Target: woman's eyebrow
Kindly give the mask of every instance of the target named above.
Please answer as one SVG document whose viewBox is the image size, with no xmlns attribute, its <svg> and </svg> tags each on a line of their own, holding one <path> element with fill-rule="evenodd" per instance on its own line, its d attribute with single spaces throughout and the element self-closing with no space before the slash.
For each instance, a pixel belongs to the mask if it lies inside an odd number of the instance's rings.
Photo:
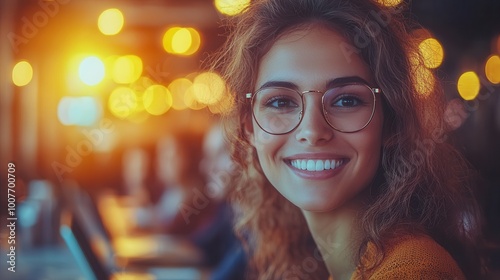
<svg viewBox="0 0 500 280">
<path fill-rule="evenodd" d="M 261 86 L 257 89 L 259 90 L 264 88 L 275 87 L 281 87 L 288 88 L 296 90 L 298 89 L 298 86 L 295 84 L 291 82 L 283 81 L 275 81 L 271 80 L 266 82 Z"/>
<path fill-rule="evenodd" d="M 328 89 L 336 86 L 355 83 L 359 83 L 369 85 L 367 81 L 362 78 L 358 76 L 347 76 L 345 77 L 340 77 L 330 80 L 326 83 L 326 89 Z M 282 87 L 297 90 L 300 88 L 294 83 L 286 81 L 275 80 L 271 80 L 266 82 L 256 90 L 259 90 L 264 88 L 275 87 Z"/>
<path fill-rule="evenodd" d="M 341 85 L 356 83 L 364 84 L 369 85 L 369 83 L 365 80 L 359 76 L 345 76 L 347 77 L 342 77 L 336 78 L 331 80 L 326 83 L 326 87 L 327 89 Z"/>
</svg>

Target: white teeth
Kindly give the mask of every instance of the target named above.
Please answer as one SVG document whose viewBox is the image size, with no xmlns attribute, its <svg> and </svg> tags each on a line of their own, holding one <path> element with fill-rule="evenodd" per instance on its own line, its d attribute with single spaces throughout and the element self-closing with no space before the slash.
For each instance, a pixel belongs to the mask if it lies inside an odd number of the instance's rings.
<svg viewBox="0 0 500 280">
<path fill-rule="evenodd" d="M 310 171 L 314 171 L 316 166 L 315 167 L 315 162 L 312 160 L 308 160 L 307 163 L 307 170 Z"/>
<path fill-rule="evenodd" d="M 320 171 L 324 170 L 324 165 L 323 161 L 316 161 L 315 168 L 315 170 Z"/>
<path fill-rule="evenodd" d="M 310 171 L 321 171 L 325 170 L 334 169 L 340 166 L 343 162 L 343 160 L 310 160 L 298 159 L 296 160 L 291 160 L 291 165 L 296 168 L 298 169 Z"/>
<path fill-rule="evenodd" d="M 300 163 L 300 167 L 297 167 L 303 170 L 306 170 L 307 169 L 307 165 L 305 160 L 302 160 Z"/>
</svg>

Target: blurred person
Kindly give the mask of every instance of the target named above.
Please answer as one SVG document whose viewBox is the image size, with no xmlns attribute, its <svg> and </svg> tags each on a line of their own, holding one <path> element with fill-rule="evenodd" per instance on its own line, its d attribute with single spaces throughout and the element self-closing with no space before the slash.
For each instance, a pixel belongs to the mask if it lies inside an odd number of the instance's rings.
<svg viewBox="0 0 500 280">
<path fill-rule="evenodd" d="M 188 237 L 205 226 L 214 209 L 206 195 L 204 179 L 198 168 L 202 155 L 203 133 L 190 129 L 186 129 L 172 132 L 161 138 L 156 144 L 155 165 L 156 182 L 163 191 L 157 202 L 138 210 L 137 221 L 142 227 L 154 229 L 164 233 Z"/>
<path fill-rule="evenodd" d="M 481 219 L 474 191 L 474 177 L 467 162 L 446 140 L 447 125 L 444 119 L 444 97 L 439 85 L 425 99 L 418 93 L 418 83 L 426 83 L 415 78 L 416 65 L 413 56 L 418 53 L 408 31 L 409 23 L 398 8 L 388 8 L 370 0 L 263 0 L 253 2 L 242 14 L 233 18 L 230 34 L 215 67 L 221 70 L 236 104 L 227 118 L 227 130 L 231 145 L 232 157 L 237 166 L 231 181 L 235 203 L 241 207 L 236 228 L 250 232 L 252 275 L 259 279 L 464 279 L 480 279 L 483 273 Z"/>
<path fill-rule="evenodd" d="M 148 170 L 150 167 L 150 157 L 146 150 L 138 147 L 136 147 L 125 150 L 122 159 L 122 165 L 123 193 L 134 200 L 136 205 L 140 205 L 149 201 L 146 183 L 147 185 Z"/>
<path fill-rule="evenodd" d="M 204 241 L 206 250 L 210 251 L 217 261 L 214 264 L 214 269 L 210 279 L 214 280 L 235 280 L 244 279 L 246 270 L 247 257 L 238 238 L 236 236 L 233 227 L 233 213 L 232 208 L 228 201 L 228 192 L 230 184 L 231 175 L 234 170 L 234 164 L 231 159 L 227 143 L 224 138 L 223 125 L 217 120 L 210 128 L 205 136 L 203 148 L 203 158 L 200 164 L 200 168 L 207 179 L 207 193 L 212 199 L 217 208 L 213 221 L 205 233 L 211 233 L 205 236 L 200 236 L 199 241 Z"/>
</svg>

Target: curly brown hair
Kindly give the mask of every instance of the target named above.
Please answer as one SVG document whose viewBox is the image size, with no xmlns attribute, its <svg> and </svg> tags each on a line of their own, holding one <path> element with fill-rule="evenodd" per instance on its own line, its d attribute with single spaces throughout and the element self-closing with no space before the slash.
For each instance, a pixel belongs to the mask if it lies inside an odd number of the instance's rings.
<svg viewBox="0 0 500 280">
<path fill-rule="evenodd" d="M 479 252 L 481 229 L 479 210 L 473 195 L 473 175 L 465 159 L 447 141 L 447 127 L 443 119 L 445 99 L 441 89 L 435 82 L 430 95 L 419 94 L 419 87 L 429 82 L 417 73 L 422 64 L 409 31 L 417 27 L 404 16 L 403 7 L 387 8 L 368 0 L 268 0 L 254 2 L 241 15 L 229 20 L 230 35 L 214 63 L 214 69 L 222 73 L 234 100 L 234 109 L 225 117 L 226 131 L 232 146 L 232 154 L 239 171 L 234 175 L 232 197 L 239 208 L 240 215 L 236 225 L 237 229 L 247 234 L 254 272 L 259 279 L 282 279 L 296 266 L 303 266 L 306 261 L 315 261 L 310 272 L 312 279 L 325 279 L 327 274 L 300 210 L 280 195 L 263 174 L 255 150 L 247 138 L 244 124 L 251 121 L 251 109 L 244 93 L 253 91 L 260 60 L 278 38 L 293 29 L 319 22 L 342 34 L 349 42 L 345 47 L 345 55 L 358 55 L 366 62 L 383 94 L 384 133 L 386 137 L 382 150 L 382 157 L 378 172 L 371 187 L 371 199 L 361 218 L 363 240 L 356 259 L 359 265 L 368 242 L 374 244 L 382 257 L 388 240 L 401 232 L 421 232 L 429 235 L 450 252 L 468 279 L 479 279 L 481 272 L 481 260 Z"/>
</svg>

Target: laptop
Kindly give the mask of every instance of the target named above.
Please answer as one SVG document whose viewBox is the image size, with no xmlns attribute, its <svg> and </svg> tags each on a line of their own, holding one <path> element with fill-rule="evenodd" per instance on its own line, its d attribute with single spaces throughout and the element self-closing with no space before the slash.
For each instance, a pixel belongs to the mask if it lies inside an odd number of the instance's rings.
<svg viewBox="0 0 500 280">
<path fill-rule="evenodd" d="M 118 280 L 129 279 L 185 280 L 202 280 L 208 278 L 208 272 L 195 267 L 154 267 L 142 270 L 134 269 L 119 268 L 112 262 L 105 260 L 96 253 L 95 246 L 91 243 L 81 222 L 77 216 L 69 213 L 64 218 L 60 229 L 60 233 L 63 239 L 82 271 L 86 279 L 93 280 L 105 280 L 114 279 Z"/>
<path fill-rule="evenodd" d="M 123 223 L 127 221 L 127 216 L 120 212 L 114 213 L 102 213 L 93 198 L 74 181 L 65 181 L 63 191 L 65 199 L 66 207 L 79 217 L 84 227 L 92 238 L 97 238 L 103 247 L 108 251 L 112 248 L 114 260 L 121 265 L 139 265 L 174 266 L 200 266 L 204 264 L 205 260 L 202 251 L 186 239 L 174 236 L 149 232 L 144 232 L 139 234 L 116 236 L 111 235 L 109 230 L 101 218 L 102 215 L 108 215 L 111 220 L 124 220 Z M 104 207 L 112 208 L 110 205 Z"/>
<path fill-rule="evenodd" d="M 145 236 L 120 240 L 127 248 L 120 253 L 113 246 L 109 235 L 100 220 L 98 210 L 89 194 L 81 189 L 76 182 L 72 181 L 64 184 L 63 194 L 68 212 L 60 229 L 61 235 L 88 279 L 107 279 L 116 278 L 119 274 L 122 280 L 132 275 L 132 279 L 203 279 L 208 270 L 202 268 L 202 257 L 197 250 L 194 250 L 178 239 L 163 235 L 153 236 Z M 151 247 L 155 250 L 140 250 L 140 247 Z M 135 278 L 136 273 L 145 278 Z"/>
</svg>

